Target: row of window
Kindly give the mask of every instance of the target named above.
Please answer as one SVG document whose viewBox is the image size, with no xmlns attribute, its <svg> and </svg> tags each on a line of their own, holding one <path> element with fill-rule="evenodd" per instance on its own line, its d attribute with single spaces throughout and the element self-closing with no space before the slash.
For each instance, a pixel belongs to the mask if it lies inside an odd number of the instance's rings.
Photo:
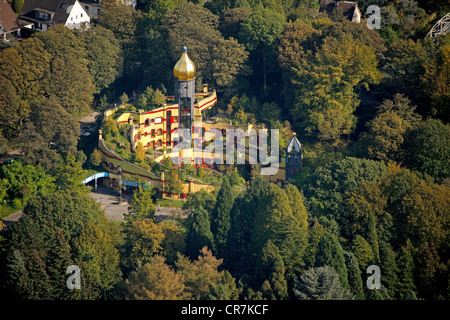
<svg viewBox="0 0 450 320">
<path fill-rule="evenodd" d="M 162 123 L 162 117 L 160 117 L 156 118 L 146 119 L 144 123 L 144 126 L 148 126 L 153 123 L 158 124 Z M 178 122 L 178 117 L 173 117 L 173 121 L 171 122 Z"/>
<path fill-rule="evenodd" d="M 287 155 L 287 158 L 286 163 L 289 164 L 299 164 L 301 160 L 301 156 L 299 155 Z"/>
</svg>

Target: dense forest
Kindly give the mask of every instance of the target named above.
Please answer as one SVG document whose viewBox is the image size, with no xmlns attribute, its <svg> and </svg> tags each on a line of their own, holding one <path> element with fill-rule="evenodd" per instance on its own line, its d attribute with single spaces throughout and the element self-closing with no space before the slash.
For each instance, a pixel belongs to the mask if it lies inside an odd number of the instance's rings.
<svg viewBox="0 0 450 320">
<path fill-rule="evenodd" d="M 0 298 L 5 299 L 284 299 L 337 299 L 378 300 L 449 299 L 450 215 L 450 36 L 425 37 L 433 25 L 450 10 L 448 1 L 381 0 L 357 1 L 363 17 L 369 4 L 381 7 L 381 29 L 369 29 L 364 21 L 352 23 L 338 11 L 330 15 L 318 11 L 319 0 L 140 0 L 135 8 L 117 1 L 109 0 L 88 30 L 72 30 L 60 25 L 0 49 L 0 155 L 18 150 L 22 155 L 15 161 L 0 165 L 0 200 L 3 211 L 10 202 L 25 212 L 19 221 L 7 227 L 0 221 Z M 281 129 L 280 149 L 285 148 L 294 131 L 303 146 L 303 170 L 281 187 L 236 165 L 224 165 L 213 192 L 199 191 L 183 203 L 184 216 L 158 221 L 155 217 L 155 194 L 148 188 L 136 190 L 124 222 L 110 222 L 80 180 L 90 168 L 99 164 L 98 156 L 80 140 L 80 118 L 94 110 L 100 112 L 125 100 L 145 107 L 173 91 L 173 68 L 185 45 L 197 68 L 196 82 L 199 92 L 204 84 L 217 91 L 219 108 L 246 123 L 264 123 L 268 128 Z M 81 290 L 68 290 L 66 268 L 76 264 L 82 271 Z M 377 265 L 381 271 L 381 288 L 370 290 L 366 285 L 368 266 Z"/>
</svg>

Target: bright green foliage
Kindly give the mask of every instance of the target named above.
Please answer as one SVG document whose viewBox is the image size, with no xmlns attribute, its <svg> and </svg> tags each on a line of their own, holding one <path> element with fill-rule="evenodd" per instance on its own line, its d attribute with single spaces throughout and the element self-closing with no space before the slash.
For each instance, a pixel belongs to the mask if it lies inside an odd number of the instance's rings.
<svg viewBox="0 0 450 320">
<path fill-rule="evenodd" d="M 228 231 L 230 227 L 230 211 L 233 205 L 234 198 L 232 190 L 229 181 L 229 180 L 226 176 L 223 180 L 219 193 L 218 193 L 215 207 L 211 214 L 211 231 L 214 237 L 216 252 L 217 252 L 216 257 L 224 257 L 225 253 L 225 247 Z"/>
<path fill-rule="evenodd" d="M 87 192 L 88 189 L 81 182 L 81 180 L 84 175 L 84 171 L 82 168 L 82 163 L 76 159 L 75 155 L 68 154 L 65 160 L 62 164 L 57 170 L 56 177 L 56 184 L 58 188 L 63 189 L 78 190 L 82 192 Z"/>
<path fill-rule="evenodd" d="M 183 210 L 184 210 L 188 212 L 192 212 L 196 210 L 197 208 L 201 207 L 205 208 L 208 212 L 212 212 L 215 206 L 217 194 L 215 191 L 209 192 L 208 192 L 204 190 L 200 190 L 188 198 L 186 202 L 183 205 Z"/>
<path fill-rule="evenodd" d="M 370 245 L 362 236 L 358 235 L 357 235 L 353 241 L 352 246 L 352 251 L 354 254 L 362 270 L 366 270 L 368 266 L 374 263 L 375 261 L 375 256 Z"/>
<path fill-rule="evenodd" d="M 3 179 L 2 183 L 6 189 L 4 190 L 23 199 L 23 203 L 27 201 L 37 194 L 47 194 L 55 191 L 54 180 L 50 175 L 46 174 L 44 169 L 39 165 L 35 166 L 29 165 L 25 165 L 20 161 L 14 161 L 13 163 L 5 165 L 1 169 L 1 176 Z"/>
<path fill-rule="evenodd" d="M 353 295 L 341 284 L 338 273 L 332 268 L 328 266 L 322 266 L 324 267 L 311 268 L 300 275 L 299 279 L 294 279 L 294 285 L 293 290 L 296 298 L 300 300 L 346 300 L 353 299 Z"/>
<path fill-rule="evenodd" d="M 129 213 L 126 217 L 127 220 L 131 220 L 147 218 L 154 219 L 155 211 L 155 206 L 153 202 L 154 191 L 153 191 L 148 184 L 144 189 L 140 184 L 138 188 L 133 194 L 133 198 L 130 204 L 129 209 Z"/>
<path fill-rule="evenodd" d="M 244 43 L 249 50 L 253 50 L 260 46 L 270 46 L 276 39 L 283 29 L 284 23 L 284 16 L 268 8 L 264 8 L 256 11 L 245 20 L 242 22 L 241 31 L 239 35 L 240 40 Z"/>
</svg>

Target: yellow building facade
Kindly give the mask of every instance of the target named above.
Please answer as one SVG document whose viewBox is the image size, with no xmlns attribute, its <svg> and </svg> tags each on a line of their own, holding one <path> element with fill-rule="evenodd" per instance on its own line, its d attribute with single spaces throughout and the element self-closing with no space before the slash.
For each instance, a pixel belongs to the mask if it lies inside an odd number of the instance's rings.
<svg viewBox="0 0 450 320">
<path fill-rule="evenodd" d="M 257 158 L 252 158 L 252 150 L 259 150 L 259 142 L 260 130 L 267 130 L 262 126 L 250 124 L 242 125 L 233 125 L 231 121 L 218 118 L 217 95 L 215 90 L 211 91 L 205 85 L 203 92 L 195 92 L 195 75 L 196 69 L 194 64 L 189 58 L 185 47 L 181 58 L 174 67 L 175 89 L 175 96 L 166 97 L 167 103 L 160 107 L 150 111 L 139 110 L 135 111 L 120 110 L 124 106 L 112 110 L 108 110 L 104 113 L 105 117 L 112 117 L 119 109 L 121 113 L 115 120 L 119 126 L 127 123 L 130 128 L 130 138 L 131 148 L 135 151 L 139 143 L 146 149 L 165 149 L 164 155 L 158 157 L 154 160 L 161 162 L 167 155 L 178 165 L 189 163 L 195 167 L 200 166 L 214 167 L 219 163 L 225 164 L 230 163 L 226 150 L 232 150 L 236 152 L 239 147 L 244 151 L 245 163 L 256 163 Z M 154 187 L 160 191 L 164 191 L 164 174 L 158 176 L 119 157 L 105 146 L 100 130 L 99 141 L 99 148 L 103 154 L 103 165 L 109 172 L 134 177 L 134 180 L 150 181 Z M 286 157 L 276 159 L 277 166 L 274 174 L 263 176 L 272 182 L 277 183 L 286 181 Z M 191 182 L 184 182 L 183 195 L 205 189 L 211 189 L 211 186 Z M 188 140 L 180 135 L 181 130 L 188 133 Z M 185 146 L 180 149 L 180 144 L 183 140 Z"/>
</svg>

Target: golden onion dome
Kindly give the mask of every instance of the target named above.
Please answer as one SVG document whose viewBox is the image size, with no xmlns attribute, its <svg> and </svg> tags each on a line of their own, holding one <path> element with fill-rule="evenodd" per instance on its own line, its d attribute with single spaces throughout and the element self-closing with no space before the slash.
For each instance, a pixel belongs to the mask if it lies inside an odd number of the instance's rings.
<svg viewBox="0 0 450 320">
<path fill-rule="evenodd" d="M 183 52 L 181 57 L 176 64 L 173 71 L 175 77 L 180 80 L 193 80 L 195 76 L 196 70 L 196 68 L 194 64 L 189 58 L 187 54 L 187 49 L 184 45 L 183 50 Z"/>
</svg>

